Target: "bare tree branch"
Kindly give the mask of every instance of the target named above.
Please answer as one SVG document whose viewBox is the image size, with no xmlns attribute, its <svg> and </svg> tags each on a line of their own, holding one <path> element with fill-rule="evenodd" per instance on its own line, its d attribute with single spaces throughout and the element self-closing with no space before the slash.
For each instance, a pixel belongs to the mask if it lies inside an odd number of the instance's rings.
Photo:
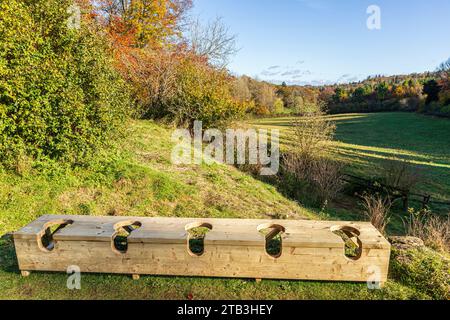
<svg viewBox="0 0 450 320">
<path fill-rule="evenodd" d="M 439 68 L 438 66 L 438 71 L 440 71 L 450 73 L 450 57 L 448 60 L 440 64 Z"/>
<path fill-rule="evenodd" d="M 221 68 L 225 67 L 229 62 L 231 57 L 238 52 L 236 45 L 236 35 L 230 34 L 229 28 L 223 23 L 222 18 L 218 17 L 214 21 L 209 21 L 206 25 L 202 25 L 198 19 L 191 22 L 188 32 L 188 40 L 192 50 L 197 54 L 206 58 L 214 65 Z"/>
</svg>

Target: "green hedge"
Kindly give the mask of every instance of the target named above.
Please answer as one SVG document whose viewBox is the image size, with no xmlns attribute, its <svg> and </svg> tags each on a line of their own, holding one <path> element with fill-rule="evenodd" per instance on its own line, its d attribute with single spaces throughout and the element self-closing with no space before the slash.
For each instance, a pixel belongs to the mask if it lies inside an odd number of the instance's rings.
<svg viewBox="0 0 450 320">
<path fill-rule="evenodd" d="M 79 29 L 72 29 L 67 26 L 68 8 L 73 2 L 69 0 L 9 0 L 0 2 L 0 164 L 11 165 L 19 156 L 24 155 L 35 158 L 44 157 L 75 163 L 83 162 L 100 147 L 117 135 L 127 117 L 129 106 L 128 90 L 125 83 L 114 70 L 113 63 L 106 43 L 98 33 L 85 21 Z"/>
</svg>

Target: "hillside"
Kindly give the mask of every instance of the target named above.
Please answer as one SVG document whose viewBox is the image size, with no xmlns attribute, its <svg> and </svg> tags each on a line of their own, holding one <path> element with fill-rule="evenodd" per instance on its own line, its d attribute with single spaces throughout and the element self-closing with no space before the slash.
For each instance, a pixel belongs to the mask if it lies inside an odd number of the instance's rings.
<svg viewBox="0 0 450 320">
<path fill-rule="evenodd" d="M 423 178 L 416 191 L 431 194 L 436 200 L 449 201 L 450 178 L 449 174 L 450 162 L 450 141 L 447 136 L 450 126 L 450 121 L 442 118 L 432 117 L 411 113 L 396 113 L 347 114 L 326 116 L 327 119 L 336 123 L 337 127 L 335 139 L 331 148 L 333 152 L 332 156 L 347 164 L 347 169 L 354 174 L 368 178 L 376 176 L 383 160 L 389 159 L 406 160 L 417 166 L 421 171 Z M 296 117 L 281 117 L 255 120 L 250 122 L 253 126 L 263 129 L 279 129 L 281 133 L 282 148 L 289 144 L 292 130 L 291 126 Z"/>
<path fill-rule="evenodd" d="M 172 148 L 170 137 L 171 131 L 148 121 L 134 121 L 129 129 L 128 138 L 113 152 L 97 156 L 99 160 L 91 164 L 89 168 L 72 170 L 44 164 L 36 164 L 21 176 L 4 173 L 0 173 L 0 234 L 10 232 L 43 214 L 75 214 L 98 215 L 143 216 L 212 217 L 267 218 L 276 214 L 298 218 L 313 218 L 312 212 L 282 197 L 273 187 L 256 180 L 232 167 L 223 165 L 181 166 L 173 166 L 170 159 Z"/>
<path fill-rule="evenodd" d="M 442 203 L 450 203 L 450 152 L 450 141 L 447 137 L 447 133 L 450 129 L 450 123 L 447 119 L 427 116 L 411 113 L 395 113 L 347 114 L 326 116 L 327 119 L 336 123 L 337 127 L 335 139 L 330 147 L 329 157 L 340 161 L 343 165 L 346 173 L 367 179 L 379 179 L 383 171 L 383 166 L 388 160 L 397 163 L 408 161 L 418 176 L 418 182 L 413 191 L 417 193 L 430 195 L 432 202 L 429 207 L 435 213 L 447 217 L 450 210 L 450 206 Z M 289 145 L 292 131 L 292 121 L 298 118 L 292 117 L 280 117 L 252 120 L 249 124 L 262 129 L 280 129 L 282 149 Z M 347 199 L 341 199 L 334 204 L 336 212 L 328 212 L 333 218 L 344 219 L 360 219 L 358 198 L 351 197 Z M 388 227 L 391 234 L 403 234 L 405 226 L 404 222 L 407 217 L 401 207 L 401 203 L 397 202 L 393 209 L 394 214 Z M 416 201 L 410 201 L 410 207 L 421 208 L 421 204 Z"/>
</svg>

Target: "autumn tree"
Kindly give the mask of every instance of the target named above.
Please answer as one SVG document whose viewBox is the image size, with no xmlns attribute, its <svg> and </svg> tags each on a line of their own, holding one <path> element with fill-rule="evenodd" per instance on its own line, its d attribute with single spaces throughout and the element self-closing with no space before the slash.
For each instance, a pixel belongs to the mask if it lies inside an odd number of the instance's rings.
<svg viewBox="0 0 450 320">
<path fill-rule="evenodd" d="M 110 33 L 118 38 L 126 38 L 129 45 L 142 48 L 145 47 L 158 48 L 166 46 L 170 43 L 169 39 L 174 36 L 180 36 L 181 32 L 182 22 L 188 9 L 192 7 L 192 0 L 93 0 L 98 14 L 97 17 L 105 23 Z"/>
<path fill-rule="evenodd" d="M 333 97 L 334 98 L 332 98 L 335 103 L 339 103 L 344 101 L 348 98 L 348 94 L 345 89 L 341 88 L 343 87 L 338 87 L 335 89 L 335 93 Z"/>
<path fill-rule="evenodd" d="M 355 89 L 352 95 L 352 99 L 358 102 L 362 102 L 366 94 L 364 89 L 363 87 L 359 87 Z"/>
<path fill-rule="evenodd" d="M 394 86 L 392 92 L 393 90 L 393 95 L 398 98 L 403 98 L 406 94 L 407 91 L 404 86 L 400 84 L 401 85 L 396 85 Z"/>
<path fill-rule="evenodd" d="M 92 7 L 91 14 L 96 25 L 103 29 L 103 33 L 109 38 L 111 48 L 113 52 L 116 68 L 131 86 L 135 108 L 135 115 L 140 117 L 158 114 L 158 105 L 173 92 L 176 72 L 180 57 L 185 53 L 182 42 L 181 31 L 184 25 L 186 14 L 192 5 L 192 0 L 76 0 L 90 3 Z"/>
<path fill-rule="evenodd" d="M 442 106 L 446 106 L 450 105 L 450 57 L 448 60 L 444 62 L 440 65 L 438 70 L 440 71 L 441 75 L 441 91 L 439 94 L 439 99 Z"/>
<path fill-rule="evenodd" d="M 321 103 L 326 105 L 329 103 L 333 100 L 334 93 L 335 93 L 333 89 L 330 87 L 324 87 L 322 88 L 321 88 L 319 93 L 318 94 L 318 98 L 317 98 L 320 104 Z"/>
<path fill-rule="evenodd" d="M 273 111 L 276 98 L 276 95 L 275 88 L 271 85 L 267 83 L 263 82 L 256 84 L 256 87 L 253 92 L 255 101 L 258 106 L 260 106 L 265 107 L 271 111 Z"/>
<path fill-rule="evenodd" d="M 379 101 L 386 99 L 386 98 L 389 93 L 389 86 L 386 82 L 382 81 L 384 82 L 379 83 L 376 88 L 375 90 L 377 95 L 378 100 L 381 100 Z"/>
<path fill-rule="evenodd" d="M 245 102 L 250 102 L 252 99 L 252 95 L 250 91 L 248 83 L 249 81 L 248 77 L 243 76 L 238 78 L 233 81 L 232 90 L 233 97 L 237 100 L 244 103 Z"/>
</svg>

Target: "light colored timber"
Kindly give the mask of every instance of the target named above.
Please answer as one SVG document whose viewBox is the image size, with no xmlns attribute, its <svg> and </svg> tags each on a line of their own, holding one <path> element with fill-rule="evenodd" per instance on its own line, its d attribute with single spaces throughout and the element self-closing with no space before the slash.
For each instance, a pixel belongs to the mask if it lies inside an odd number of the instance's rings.
<svg viewBox="0 0 450 320">
<path fill-rule="evenodd" d="M 387 279 L 390 251 L 390 243 L 368 222 L 338 222 L 295 220 L 256 220 L 121 217 L 56 216 L 45 215 L 25 227 L 14 234 L 15 245 L 20 269 L 25 271 L 49 271 L 66 272 L 68 266 L 78 265 L 82 272 L 129 274 L 135 279 L 142 275 L 202 276 L 265 279 L 321 280 L 340 281 L 375 281 L 384 283 Z M 360 257 L 352 258 L 346 257 L 344 240 L 332 231 L 341 230 L 354 230 L 359 234 L 353 240 L 361 246 Z M 212 227 L 203 240 L 204 252 L 195 254 L 189 250 L 190 227 Z M 272 257 L 266 250 L 266 240 L 276 235 L 275 227 L 283 228 L 281 254 Z M 115 247 L 113 239 L 120 233 L 121 228 L 133 224 L 140 226 L 127 236 L 127 250 L 119 250 Z M 52 244 L 45 248 L 42 239 L 48 228 L 57 226 L 63 223 L 68 223 L 65 227 L 53 231 Z M 272 230 L 265 234 L 261 233 L 261 228 Z"/>
<path fill-rule="evenodd" d="M 22 277 L 29 277 L 31 273 L 28 271 L 26 271 L 22 270 L 21 273 Z"/>
</svg>

